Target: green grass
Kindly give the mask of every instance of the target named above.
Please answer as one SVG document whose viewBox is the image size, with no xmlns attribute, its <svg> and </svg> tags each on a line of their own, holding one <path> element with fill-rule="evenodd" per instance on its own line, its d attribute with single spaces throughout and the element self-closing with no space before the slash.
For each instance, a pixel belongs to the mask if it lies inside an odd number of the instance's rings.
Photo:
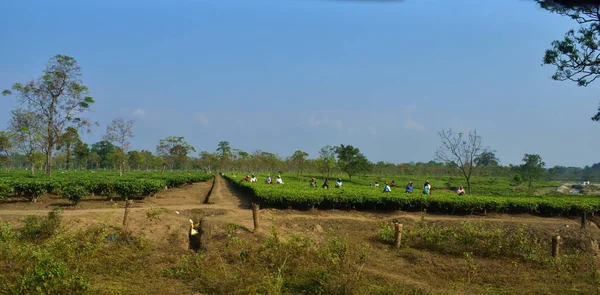
<svg viewBox="0 0 600 295">
<path fill-rule="evenodd" d="M 380 178 L 376 176 L 355 179 L 351 182 L 344 180 L 343 188 L 334 188 L 335 179 L 329 180 L 329 189 L 315 188 L 310 187 L 310 176 L 299 177 L 283 175 L 284 185 L 269 185 L 264 182 L 265 176 L 257 175 L 259 183 L 239 183 L 240 177 L 226 176 L 231 182 L 255 196 L 258 202 L 266 206 L 285 207 L 290 206 L 298 208 L 332 208 L 406 210 L 412 211 L 425 210 L 429 212 L 450 213 L 496 212 L 509 213 L 528 213 L 546 215 L 578 215 L 585 211 L 589 213 L 600 212 L 600 198 L 593 196 L 553 195 L 537 195 L 534 190 L 513 187 L 507 179 L 492 180 L 488 178 L 475 180 L 473 186 L 485 186 L 486 182 L 490 186 L 486 188 L 473 189 L 475 193 L 460 197 L 454 192 L 453 187 L 458 186 L 460 178 L 446 178 L 430 179 L 432 186 L 432 195 L 423 195 L 420 188 L 425 178 L 412 178 L 415 189 L 415 193 L 405 193 L 404 186 L 409 181 L 407 177 L 387 178 Z M 373 183 L 379 179 L 381 184 L 385 181 L 397 180 L 399 187 L 393 188 L 391 193 L 382 193 L 383 187 L 371 187 L 368 183 Z M 552 183 L 537 183 L 537 187 L 559 185 Z M 318 185 L 323 184 L 321 178 Z"/>
</svg>

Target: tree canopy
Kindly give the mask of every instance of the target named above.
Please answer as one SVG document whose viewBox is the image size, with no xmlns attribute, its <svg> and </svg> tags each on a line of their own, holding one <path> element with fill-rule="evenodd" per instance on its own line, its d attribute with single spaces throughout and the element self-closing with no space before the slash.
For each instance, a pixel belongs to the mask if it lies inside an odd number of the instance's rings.
<svg viewBox="0 0 600 295">
<path fill-rule="evenodd" d="M 551 78 L 558 81 L 571 81 L 576 83 L 580 86 L 587 86 L 594 81 L 600 76 L 600 3 L 596 2 L 560 1 L 536 0 L 542 8 L 559 15 L 571 18 L 577 22 L 580 26 L 577 30 L 572 29 L 566 32 L 562 40 L 556 40 L 551 42 L 551 48 L 546 50 L 543 59 L 543 65 L 553 65 L 556 69 Z M 600 121 L 600 106 L 598 112 L 591 119 L 595 121 Z"/>
<path fill-rule="evenodd" d="M 371 164 L 365 156 L 361 153 L 359 149 L 352 146 L 342 144 L 334 149 L 338 159 L 338 165 L 343 172 L 347 173 L 351 181 L 353 175 L 361 173 L 365 173 L 369 172 L 372 168 Z"/>
<path fill-rule="evenodd" d="M 42 76 L 36 80 L 32 80 L 24 84 L 20 83 L 15 83 L 10 90 L 4 90 L 2 95 L 16 95 L 21 103 L 29 111 L 35 114 L 45 128 L 46 175 L 51 176 L 52 151 L 60 141 L 65 129 L 70 126 L 77 128 L 86 127 L 91 125 L 87 119 L 81 116 L 95 102 L 88 94 L 88 88 L 82 84 L 80 67 L 74 58 L 64 55 L 56 55 L 47 63 Z"/>
<path fill-rule="evenodd" d="M 522 176 L 524 180 L 528 181 L 529 187 L 532 187 L 532 182 L 542 177 L 545 172 L 544 168 L 545 164 L 542 160 L 541 156 L 536 154 L 525 154 L 522 160 L 524 163 L 520 167 L 521 176 Z"/>
</svg>

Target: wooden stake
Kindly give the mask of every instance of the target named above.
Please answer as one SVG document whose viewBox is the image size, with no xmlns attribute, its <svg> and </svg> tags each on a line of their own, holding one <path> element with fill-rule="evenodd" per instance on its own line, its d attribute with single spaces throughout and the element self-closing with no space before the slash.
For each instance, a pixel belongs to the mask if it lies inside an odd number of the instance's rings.
<svg viewBox="0 0 600 295">
<path fill-rule="evenodd" d="M 128 216 L 130 208 L 128 207 L 130 206 L 132 201 L 131 200 L 127 200 L 125 204 L 125 209 L 124 213 L 123 222 L 122 233 L 125 233 L 127 229 L 128 221 Z"/>
<path fill-rule="evenodd" d="M 557 256 L 558 258 L 559 252 L 560 236 L 558 235 L 552 237 L 552 256 L 556 258 Z"/>
<path fill-rule="evenodd" d="M 400 248 L 401 243 L 402 235 L 403 224 L 395 223 L 395 248 Z"/>
<path fill-rule="evenodd" d="M 254 227 L 254 232 L 256 232 L 258 228 L 259 224 L 258 223 L 258 214 L 260 206 L 259 204 L 252 204 L 253 221 Z"/>
<path fill-rule="evenodd" d="M 585 211 L 584 211 L 582 215 L 581 222 L 581 229 L 585 229 L 586 227 L 587 220 L 585 219 L 587 219 L 587 215 Z"/>
</svg>

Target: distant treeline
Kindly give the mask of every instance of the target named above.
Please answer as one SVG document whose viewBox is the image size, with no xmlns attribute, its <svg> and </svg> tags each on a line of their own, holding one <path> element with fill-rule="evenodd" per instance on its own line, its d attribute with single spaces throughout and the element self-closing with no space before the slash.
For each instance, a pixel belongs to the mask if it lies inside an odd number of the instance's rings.
<svg viewBox="0 0 600 295">
<path fill-rule="evenodd" d="M 210 172 L 223 171 L 233 171 L 243 173 L 264 173 L 262 172 L 305 174 L 323 173 L 338 174 L 343 173 L 337 165 L 329 163 L 325 168 L 323 157 L 309 158 L 307 153 L 297 150 L 292 156 L 282 157 L 276 154 L 259 150 L 252 153 L 229 147 L 228 142 L 221 142 L 216 152 L 201 151 L 198 156 L 180 157 L 175 157 L 167 161 L 167 170 L 189 170 Z M 68 151 L 60 148 L 53 158 L 53 169 L 62 170 L 118 170 L 121 158 L 125 160 L 125 170 L 146 171 L 161 170 L 165 161 L 165 157 L 147 150 L 130 150 L 123 158 L 120 148 L 107 141 L 101 141 L 90 145 L 79 141 Z M 382 175 L 402 175 L 461 176 L 461 172 L 457 168 L 436 161 L 403 163 L 393 163 L 381 161 L 375 163 L 371 162 L 369 174 Z M 555 166 L 546 170 L 544 179 L 571 181 L 585 180 L 594 181 L 600 180 L 600 162 L 590 166 L 576 167 Z M 492 164 L 484 164 L 474 172 L 474 176 L 482 176 L 513 177 L 519 173 L 520 165 L 510 165 L 504 166 L 492 161 Z M 30 165 L 27 157 L 14 152 L 3 164 L 4 169 L 29 169 Z M 37 170 L 43 170 L 45 153 L 38 153 L 35 158 Z"/>
</svg>

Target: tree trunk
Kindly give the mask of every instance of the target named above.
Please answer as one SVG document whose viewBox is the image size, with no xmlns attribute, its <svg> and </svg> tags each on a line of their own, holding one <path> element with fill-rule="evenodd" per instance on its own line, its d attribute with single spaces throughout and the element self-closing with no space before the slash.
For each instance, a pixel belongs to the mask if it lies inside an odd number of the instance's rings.
<svg viewBox="0 0 600 295">
<path fill-rule="evenodd" d="M 34 176 L 35 172 L 35 165 L 33 162 L 31 163 L 30 172 L 31 176 Z"/>
<path fill-rule="evenodd" d="M 67 145 L 66 154 L 66 170 L 68 171 L 70 168 L 71 162 L 70 164 L 71 160 L 70 162 L 71 154 L 71 149 L 69 145 Z"/>
<path fill-rule="evenodd" d="M 166 164 L 167 163 L 163 162 L 161 173 L 161 175 L 163 175 L 165 171 L 166 165 Z"/>
<path fill-rule="evenodd" d="M 52 113 L 54 110 L 54 97 L 52 100 L 50 111 L 50 115 L 48 119 L 47 134 L 47 144 L 46 149 L 47 147 L 46 156 L 46 166 L 45 168 L 46 172 L 46 176 L 51 177 L 52 151 L 54 145 L 53 138 L 53 129 L 52 131 L 53 123 L 53 117 Z"/>
<path fill-rule="evenodd" d="M 467 184 L 467 188 L 468 194 L 471 194 L 471 190 L 470 177 L 468 177 L 467 179 L 466 177 Z"/>
<path fill-rule="evenodd" d="M 123 164 L 121 161 L 119 169 L 120 175 L 121 176 L 123 176 Z"/>
<path fill-rule="evenodd" d="M 50 142 L 47 147 L 48 149 L 46 153 L 46 161 L 45 168 L 46 176 L 50 177 L 51 175 L 52 154 L 52 146 Z"/>
</svg>

